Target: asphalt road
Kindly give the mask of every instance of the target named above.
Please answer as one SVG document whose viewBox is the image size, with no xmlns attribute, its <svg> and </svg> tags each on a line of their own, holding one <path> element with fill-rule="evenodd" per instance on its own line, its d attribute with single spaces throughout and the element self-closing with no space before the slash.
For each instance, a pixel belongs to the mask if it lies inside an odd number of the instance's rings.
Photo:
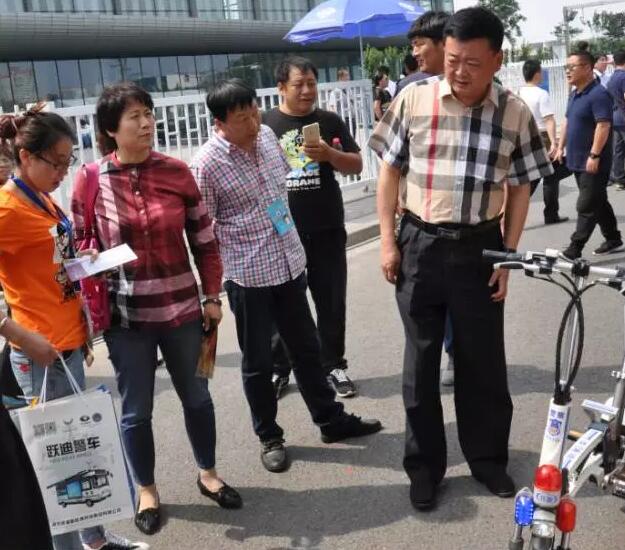
<svg viewBox="0 0 625 550">
<path fill-rule="evenodd" d="M 252 432 L 248 408 L 242 390 L 239 369 L 240 358 L 231 314 L 227 311 L 220 332 L 218 367 L 210 386 L 216 408 L 218 432 L 218 469 L 224 480 L 240 490 L 246 506 L 240 511 L 224 511 L 200 495 L 195 485 L 196 470 L 184 428 L 181 409 L 165 368 L 157 372 L 154 424 L 157 449 L 157 476 L 166 522 L 161 532 L 149 540 L 154 550 L 229 549 L 472 549 L 505 549 L 512 530 L 512 501 L 495 498 L 471 478 L 457 442 L 453 390 L 442 391 L 448 439 L 449 466 L 437 509 L 429 513 L 416 513 L 409 504 L 407 480 L 401 467 L 404 417 L 400 393 L 403 332 L 395 305 L 392 287 L 383 281 L 378 266 L 378 241 L 350 249 L 347 346 L 351 377 L 358 383 L 359 396 L 346 403 L 349 410 L 366 417 L 380 417 L 385 428 L 380 434 L 346 444 L 324 445 L 294 385 L 280 403 L 279 421 L 285 430 L 293 465 L 288 472 L 274 475 L 264 470 L 259 459 L 259 445 Z M 519 485 L 530 484 L 537 462 L 551 388 L 555 337 L 564 299 L 552 286 L 527 278 L 517 272 L 513 274 L 506 309 L 506 330 L 510 385 L 515 407 L 511 438 L 510 472 Z M 614 292 L 600 287 L 586 295 L 587 335 L 583 366 L 576 384 L 574 427 L 586 426 L 579 405 L 584 397 L 604 399 L 614 388 L 609 372 L 619 364 L 623 353 L 623 299 Z M 625 546 L 625 503 L 590 486 L 578 498 L 578 522 L 572 549 L 624 550 Z M 542 207 L 539 196 L 533 202 L 521 249 L 562 248 L 573 228 L 573 222 L 547 227 L 542 225 Z M 97 362 L 89 371 L 89 382 L 115 384 L 103 345 L 99 345 Z M 573 215 L 576 192 L 570 182 L 562 188 L 562 215 Z M 609 191 L 616 213 L 625 213 L 625 192 Z M 140 535 L 130 521 L 113 524 L 112 529 L 134 538 Z M 625 252 L 604 258 L 604 263 L 625 262 Z M 602 241 L 597 229 L 587 253 Z"/>
</svg>

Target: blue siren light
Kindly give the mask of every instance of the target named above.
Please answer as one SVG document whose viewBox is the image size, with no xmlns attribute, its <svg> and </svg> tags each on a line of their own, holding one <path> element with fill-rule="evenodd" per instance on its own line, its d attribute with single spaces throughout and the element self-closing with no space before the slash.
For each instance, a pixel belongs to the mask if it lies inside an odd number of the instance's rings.
<svg viewBox="0 0 625 550">
<path fill-rule="evenodd" d="M 532 492 L 529 488 L 525 487 L 518 492 L 515 498 L 515 523 L 520 526 L 528 526 L 532 523 L 535 505 L 534 505 Z"/>
</svg>

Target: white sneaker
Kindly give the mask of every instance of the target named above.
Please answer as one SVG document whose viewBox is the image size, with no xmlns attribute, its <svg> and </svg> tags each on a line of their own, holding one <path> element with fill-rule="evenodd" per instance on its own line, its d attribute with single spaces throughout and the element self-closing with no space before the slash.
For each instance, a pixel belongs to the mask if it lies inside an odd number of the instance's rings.
<svg viewBox="0 0 625 550">
<path fill-rule="evenodd" d="M 449 355 L 448 358 L 448 362 L 447 367 L 441 370 L 441 385 L 448 387 L 454 385 L 454 363 L 453 356 Z"/>
</svg>

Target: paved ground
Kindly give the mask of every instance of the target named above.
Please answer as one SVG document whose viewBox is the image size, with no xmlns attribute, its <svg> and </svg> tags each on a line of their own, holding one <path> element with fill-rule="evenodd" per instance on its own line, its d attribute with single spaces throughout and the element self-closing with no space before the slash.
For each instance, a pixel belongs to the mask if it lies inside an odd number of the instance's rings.
<svg viewBox="0 0 625 550">
<path fill-rule="evenodd" d="M 218 367 L 211 389 L 217 412 L 218 436 L 218 467 L 222 476 L 241 491 L 246 505 L 241 511 L 223 511 L 201 496 L 195 486 L 196 472 L 184 429 L 180 406 L 165 369 L 158 371 L 154 417 L 157 451 L 157 478 L 167 521 L 161 533 L 149 540 L 155 550 L 228 549 L 448 549 L 505 549 L 511 530 L 512 501 L 494 498 L 470 477 L 457 442 L 452 390 L 444 391 L 443 399 L 449 443 L 449 467 L 438 509 L 428 514 L 416 513 L 409 504 L 407 482 L 401 467 L 404 416 L 400 397 L 403 337 L 391 286 L 383 282 L 378 266 L 378 241 L 374 241 L 349 251 L 348 357 L 353 378 L 358 382 L 360 396 L 346 403 L 350 410 L 360 415 L 381 418 L 386 428 L 380 434 L 349 444 L 323 445 L 295 387 L 280 402 L 279 422 L 284 426 L 294 465 L 284 474 L 268 474 L 261 465 L 240 380 L 239 361 L 232 316 L 227 312 L 220 333 Z M 556 329 L 564 299 L 549 286 L 514 273 L 507 307 L 506 324 L 510 385 L 516 407 L 512 432 L 510 470 L 519 484 L 529 484 L 537 461 L 550 389 Z M 584 397 L 605 398 L 613 385 L 608 373 L 620 362 L 623 348 L 623 300 L 611 290 L 597 289 L 586 297 L 588 341 L 574 399 L 578 405 Z M 622 550 L 625 546 L 625 503 L 590 487 L 579 499 L 578 529 L 573 538 L 574 549 Z M 563 247 L 573 227 L 572 222 L 549 228 L 543 226 L 540 199 L 534 200 L 521 248 L 536 250 L 550 246 Z M 88 371 L 90 382 L 115 385 L 103 346 L 98 346 L 98 363 Z M 562 214 L 573 214 L 576 193 L 569 183 L 562 191 Z M 625 193 L 610 192 L 616 212 L 625 212 Z M 129 520 L 113 526 L 117 531 L 133 537 L 139 536 Z M 583 415 L 577 409 L 573 425 L 583 427 Z M 610 257 L 610 262 L 625 259 L 623 254 Z M 598 232 L 590 245 L 600 243 Z"/>
</svg>

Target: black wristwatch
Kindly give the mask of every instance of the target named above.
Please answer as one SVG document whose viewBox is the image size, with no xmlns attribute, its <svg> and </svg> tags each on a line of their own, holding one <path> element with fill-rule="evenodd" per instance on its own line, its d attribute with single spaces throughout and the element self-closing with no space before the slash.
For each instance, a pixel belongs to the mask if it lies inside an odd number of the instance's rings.
<svg viewBox="0 0 625 550">
<path fill-rule="evenodd" d="M 590 159 L 595 160 L 600 158 L 600 154 L 596 154 L 592 152 L 590 152 L 589 157 Z"/>
<path fill-rule="evenodd" d="M 201 301 L 202 306 L 206 305 L 208 303 L 214 304 L 219 306 L 221 307 L 222 305 L 222 301 L 218 298 L 214 298 L 204 297 Z"/>
</svg>

